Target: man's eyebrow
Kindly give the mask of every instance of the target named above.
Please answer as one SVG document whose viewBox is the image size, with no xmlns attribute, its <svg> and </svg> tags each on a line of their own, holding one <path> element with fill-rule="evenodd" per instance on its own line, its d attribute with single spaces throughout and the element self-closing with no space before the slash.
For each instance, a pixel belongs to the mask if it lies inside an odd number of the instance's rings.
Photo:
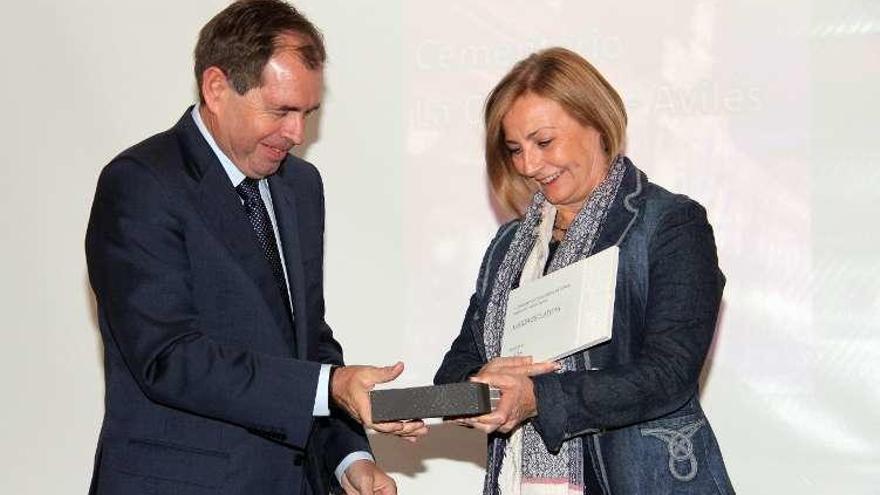
<svg viewBox="0 0 880 495">
<path fill-rule="evenodd" d="M 321 106 L 320 104 L 315 106 L 308 109 L 304 110 L 300 107 L 296 106 L 281 106 L 275 108 L 279 111 L 290 112 L 299 112 L 310 113 L 318 110 Z"/>
</svg>

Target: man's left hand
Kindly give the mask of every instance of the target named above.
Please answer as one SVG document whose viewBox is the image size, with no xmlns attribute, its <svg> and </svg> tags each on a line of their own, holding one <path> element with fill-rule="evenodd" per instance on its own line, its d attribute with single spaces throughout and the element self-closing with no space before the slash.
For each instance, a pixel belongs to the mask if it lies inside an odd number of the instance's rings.
<svg viewBox="0 0 880 495">
<path fill-rule="evenodd" d="M 342 477 L 342 487 L 346 495 L 396 495 L 397 491 L 396 482 L 383 471 L 373 462 L 368 460 L 358 460 L 351 464 L 345 471 Z"/>
</svg>

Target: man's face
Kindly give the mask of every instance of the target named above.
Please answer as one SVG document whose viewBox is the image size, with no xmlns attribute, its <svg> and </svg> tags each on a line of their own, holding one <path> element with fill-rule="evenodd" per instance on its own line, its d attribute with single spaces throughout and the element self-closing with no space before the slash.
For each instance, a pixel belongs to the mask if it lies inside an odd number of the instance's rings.
<svg viewBox="0 0 880 495">
<path fill-rule="evenodd" d="M 262 71 L 262 86 L 252 88 L 241 96 L 231 86 L 216 103 L 214 110 L 216 118 L 213 130 L 218 144 L 232 161 L 246 176 L 259 179 L 274 174 L 293 146 L 301 144 L 304 140 L 306 118 L 320 106 L 323 87 L 323 74 L 321 69 L 311 70 L 304 65 L 294 47 L 303 44 L 302 38 L 292 35 L 282 35 L 279 46 Z"/>
</svg>

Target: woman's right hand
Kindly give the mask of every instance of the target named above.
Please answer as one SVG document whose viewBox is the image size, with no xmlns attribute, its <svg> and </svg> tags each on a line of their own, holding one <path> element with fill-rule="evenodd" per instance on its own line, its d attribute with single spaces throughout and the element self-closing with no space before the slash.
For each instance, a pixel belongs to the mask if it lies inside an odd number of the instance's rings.
<svg viewBox="0 0 880 495">
<path fill-rule="evenodd" d="M 556 362 L 544 362 L 534 363 L 532 356 L 516 356 L 514 357 L 497 357 L 481 367 L 479 371 L 471 377 L 471 381 L 486 383 L 499 388 L 502 394 L 502 398 L 497 410 L 479 417 L 460 418 L 453 420 L 456 424 L 471 428 L 476 428 L 488 434 L 498 429 L 507 433 L 524 420 L 534 414 L 528 407 L 524 408 L 518 399 L 525 394 L 521 393 L 527 388 L 531 396 L 531 402 L 535 402 L 530 377 L 552 372 L 561 369 L 561 364 Z"/>
</svg>

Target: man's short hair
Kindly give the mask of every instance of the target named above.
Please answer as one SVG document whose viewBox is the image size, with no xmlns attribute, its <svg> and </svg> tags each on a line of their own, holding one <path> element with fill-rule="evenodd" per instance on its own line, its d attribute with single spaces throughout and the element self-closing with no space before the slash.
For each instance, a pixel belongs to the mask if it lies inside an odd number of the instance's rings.
<svg viewBox="0 0 880 495">
<path fill-rule="evenodd" d="M 304 64 L 310 70 L 321 69 L 326 59 L 326 53 L 321 33 L 307 18 L 290 5 L 280 0 L 240 0 L 233 3 L 215 16 L 201 29 L 194 53 L 195 62 L 194 69 L 201 101 L 205 102 L 201 89 L 203 72 L 213 65 L 222 70 L 233 87 L 239 94 L 243 94 L 252 88 L 260 86 L 263 69 L 277 47 L 280 35 L 292 33 L 302 36 L 307 41 L 295 48 Z"/>
</svg>

